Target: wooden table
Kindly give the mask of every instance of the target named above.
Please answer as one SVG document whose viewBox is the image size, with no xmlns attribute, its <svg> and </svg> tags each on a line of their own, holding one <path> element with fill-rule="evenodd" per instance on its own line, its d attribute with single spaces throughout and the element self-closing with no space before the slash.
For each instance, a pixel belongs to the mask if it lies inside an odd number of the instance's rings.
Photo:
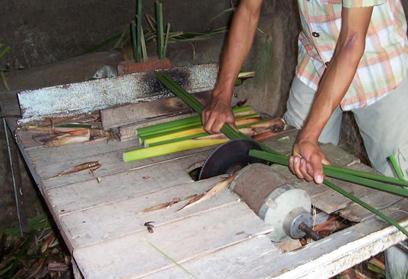
<svg viewBox="0 0 408 279">
<path fill-rule="evenodd" d="M 16 136 L 17 141 L 26 162 L 72 255 L 79 274 L 86 278 L 263 278 L 324 278 L 332 276 L 380 252 L 404 239 L 404 235 L 371 216 L 364 210 L 324 186 L 311 185 L 297 180 L 283 167 L 273 166 L 276 170 L 285 175 L 289 182 L 308 191 L 315 206 L 329 213 L 336 212 L 345 218 L 359 223 L 295 251 L 284 253 L 277 244 L 268 240 L 268 234 L 271 230 L 237 195 L 228 190 L 209 200 L 189 209 L 178 211 L 184 201 L 168 208 L 144 213 L 146 208 L 178 198 L 185 199 L 191 195 L 204 192 L 220 179 L 219 177 L 197 182 L 189 176 L 188 171 L 200 165 L 209 154 L 209 149 L 197 150 L 138 162 L 126 163 L 122 162 L 122 153 L 137 146 L 137 141 L 120 142 L 116 141 L 67 145 L 62 147 L 44 147 L 32 141 L 28 132 L 19 131 Z M 407 225 L 407 215 L 402 211 L 408 208 L 407 201 L 394 196 L 369 190 L 365 188 L 345 183 L 338 184 L 384 210 Z M 339 148 L 330 145 L 324 147 L 328 156 L 335 164 L 346 165 L 353 162 L 355 158 Z M 98 161 L 102 166 L 93 175 L 85 171 L 71 175 L 55 176 L 73 166 L 90 161 Z M 289 133 L 266 143 L 271 147 L 288 153 L 296 133 Z M 149 233 L 143 224 L 154 220 L 154 233 Z M 356 162 L 352 167 L 368 169 Z"/>
</svg>

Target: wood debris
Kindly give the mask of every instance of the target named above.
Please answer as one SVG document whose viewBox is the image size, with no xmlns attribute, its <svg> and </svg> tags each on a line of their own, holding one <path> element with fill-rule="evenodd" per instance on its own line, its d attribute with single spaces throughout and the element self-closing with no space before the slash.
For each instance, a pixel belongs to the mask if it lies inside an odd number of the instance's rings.
<svg viewBox="0 0 408 279">
<path fill-rule="evenodd" d="M 91 134 L 90 129 L 84 128 L 79 128 L 73 129 L 69 129 L 65 132 L 55 131 L 50 133 L 33 135 L 32 137 L 35 142 L 45 145 L 49 147 L 56 147 L 74 143 L 82 143 L 90 140 Z"/>
<path fill-rule="evenodd" d="M 206 193 L 198 194 L 194 196 L 181 208 L 179 210 L 185 209 L 191 207 L 211 198 L 217 194 L 218 193 L 223 191 L 228 187 L 235 177 L 236 176 L 230 176 L 218 182 L 209 190 Z"/>
<path fill-rule="evenodd" d="M 58 177 L 75 173 L 83 171 L 88 170 L 93 174 L 93 172 L 101 167 L 101 163 L 100 165 L 99 161 L 91 161 L 89 162 L 83 163 L 70 168 L 66 170 L 61 172 L 54 176 L 52 177 Z"/>
<path fill-rule="evenodd" d="M 175 204 L 179 203 L 182 200 L 179 198 L 174 198 L 174 199 L 168 202 L 161 203 L 157 205 L 152 206 L 152 207 L 146 208 L 142 211 L 144 212 L 150 212 L 158 210 L 165 208 L 168 208 Z"/>
<path fill-rule="evenodd" d="M 149 222 L 145 222 L 144 225 L 147 229 L 148 232 L 150 233 L 154 233 L 154 223 L 156 222 L 152 221 L 147 221 Z"/>
</svg>

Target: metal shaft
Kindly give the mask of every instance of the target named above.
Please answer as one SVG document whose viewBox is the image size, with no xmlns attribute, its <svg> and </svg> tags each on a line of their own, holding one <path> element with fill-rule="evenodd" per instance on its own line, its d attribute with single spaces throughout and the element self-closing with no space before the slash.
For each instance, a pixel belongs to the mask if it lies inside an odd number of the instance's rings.
<svg viewBox="0 0 408 279">
<path fill-rule="evenodd" d="M 17 217 L 18 217 L 20 234 L 22 237 L 27 230 L 27 222 L 26 217 L 24 213 L 22 197 L 23 193 L 22 194 L 21 176 L 19 168 L 19 159 L 17 154 L 17 150 L 11 146 L 13 144 L 10 141 L 8 134 L 8 129 L 5 118 L 3 118 L 3 125 L 8 153 L 12 182 L 15 200 L 16 205 Z"/>
<path fill-rule="evenodd" d="M 311 238 L 315 241 L 322 239 L 322 236 L 317 233 L 318 232 L 313 231 L 311 227 L 307 226 L 306 224 L 302 222 L 303 223 L 299 224 L 299 229 L 304 232 L 307 236 Z"/>
</svg>

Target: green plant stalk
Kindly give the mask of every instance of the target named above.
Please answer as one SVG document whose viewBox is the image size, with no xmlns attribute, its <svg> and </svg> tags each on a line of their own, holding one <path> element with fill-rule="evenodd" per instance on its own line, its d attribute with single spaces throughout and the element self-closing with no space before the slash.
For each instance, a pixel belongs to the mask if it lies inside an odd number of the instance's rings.
<svg viewBox="0 0 408 279">
<path fill-rule="evenodd" d="M 397 222 L 396 220 L 370 205 L 339 187 L 334 184 L 326 179 L 327 180 L 324 180 L 323 184 L 344 196 L 345 197 L 358 204 L 386 222 L 391 225 L 395 226 L 396 228 L 407 236 L 408 236 L 408 231 Z"/>
<path fill-rule="evenodd" d="M 195 123 L 189 123 L 181 125 L 176 127 L 172 127 L 171 129 L 165 129 L 156 131 L 155 133 L 138 135 L 139 141 L 142 143 L 150 139 L 159 137 L 184 131 L 198 128 L 202 127 L 202 124 L 200 120 L 199 122 Z M 261 116 L 257 113 L 253 113 L 255 114 L 250 114 L 236 117 L 237 121 L 245 119 L 256 118 Z"/>
<path fill-rule="evenodd" d="M 398 178 L 399 179 L 403 181 L 405 180 L 405 176 L 402 169 L 399 164 L 397 160 L 394 155 L 392 155 L 388 157 L 388 158 Z"/>
<path fill-rule="evenodd" d="M 357 177 L 364 178 L 371 181 L 377 181 L 379 182 L 392 184 L 396 186 L 404 187 L 408 187 L 408 181 L 402 180 L 392 177 L 385 176 L 369 172 L 356 170 L 328 165 L 324 167 L 325 171 L 329 171 L 329 175 L 333 171 L 340 174 L 345 175 L 355 176 Z M 275 158 L 276 160 L 280 160 L 281 162 L 286 160 L 286 158 L 283 154 L 273 153 L 276 154 Z"/>
<path fill-rule="evenodd" d="M 141 148 L 123 153 L 123 161 L 126 162 L 142 160 L 155 157 L 172 154 L 174 153 L 200 148 L 217 145 L 224 143 L 228 140 L 226 139 L 196 139 L 192 140 L 186 140 L 178 142 L 151 147 L 145 148 Z"/>
<path fill-rule="evenodd" d="M 155 8 L 156 22 L 157 28 L 156 26 L 157 34 L 157 52 L 159 59 L 164 59 L 164 52 L 163 54 L 164 46 L 164 35 L 163 16 L 163 6 L 162 2 L 159 0 L 155 2 Z"/>
<path fill-rule="evenodd" d="M 156 73 L 157 79 L 162 83 L 174 94 L 185 102 L 186 104 L 200 115 L 204 109 L 204 107 L 194 96 L 190 94 L 176 82 L 166 74 Z M 228 124 L 224 124 L 221 130 L 222 133 L 230 139 L 243 139 L 247 140 L 254 141 L 252 138 L 236 130 Z M 258 143 L 262 150 L 277 154 L 279 154 L 264 144 Z"/>
<path fill-rule="evenodd" d="M 384 270 L 377 266 L 371 263 L 368 263 L 367 266 L 368 270 L 369 270 L 376 273 L 383 275 L 385 278 L 386 274 L 385 270 Z"/>
<path fill-rule="evenodd" d="M 172 121 L 163 123 L 156 124 L 146 127 L 144 127 L 137 129 L 140 134 L 147 132 L 151 130 L 158 130 L 171 126 L 177 126 L 189 120 L 197 122 L 197 123 L 201 121 L 200 115 L 197 115 L 186 118 Z M 233 112 L 236 113 L 244 112 L 252 110 L 251 106 L 246 105 L 245 106 L 235 107 L 233 108 Z"/>
<path fill-rule="evenodd" d="M 168 125 L 159 126 L 151 127 L 153 128 L 148 130 L 142 131 L 137 128 L 137 135 L 143 137 L 148 137 L 157 136 L 157 134 L 164 134 L 178 130 L 189 129 L 201 126 L 202 125 L 201 121 L 200 116 L 194 116 L 186 118 L 169 122 L 163 123 L 161 124 L 170 124 Z M 250 111 L 242 113 L 234 113 L 235 119 L 242 119 L 252 117 L 259 117 L 259 114 L 254 111 Z M 150 126 L 145 128 L 150 128 Z"/>
<path fill-rule="evenodd" d="M 137 135 L 145 138 L 153 136 L 157 136 L 159 134 L 165 134 L 170 132 L 174 132 L 177 130 L 197 127 L 201 125 L 201 118 L 199 115 L 195 115 L 195 116 L 163 123 L 161 123 L 137 129 Z M 248 106 L 233 108 L 233 112 L 237 119 L 241 118 L 238 114 L 252 111 L 252 108 Z M 260 115 L 255 112 L 252 114 L 242 115 L 242 118 L 248 118 L 249 116 Z"/>
<path fill-rule="evenodd" d="M 147 62 L 148 61 L 148 57 L 146 44 L 144 34 L 143 28 L 141 26 L 140 30 L 141 34 L 141 50 L 143 62 Z"/>
<path fill-rule="evenodd" d="M 137 30 L 136 35 L 136 46 L 135 44 L 136 49 L 135 51 L 136 55 L 135 58 L 136 62 L 140 62 L 142 57 L 142 51 L 141 44 L 143 28 L 142 29 L 143 9 L 142 0 L 137 0 L 136 13 L 136 26 Z"/>
<path fill-rule="evenodd" d="M 151 147 L 155 146 L 177 142 L 189 139 L 196 139 L 204 137 L 209 136 L 209 134 L 205 132 L 201 132 L 203 133 L 198 133 L 190 135 L 177 138 L 175 138 L 167 140 L 155 142 L 150 142 L 149 139 L 145 140 L 145 146 Z M 258 121 L 258 122 L 242 125 L 237 126 L 238 129 L 247 128 L 252 126 L 253 125 L 261 123 L 263 121 Z"/>
<path fill-rule="evenodd" d="M 356 176 L 342 172 L 343 168 L 332 166 L 323 166 L 324 174 L 329 177 L 353 183 L 370 188 L 377 190 L 394 194 L 400 196 L 404 197 L 408 197 L 408 190 L 401 187 L 391 186 L 378 181 L 368 179 L 361 177 Z M 288 166 L 289 157 L 284 155 L 276 154 L 270 154 L 272 153 L 256 150 L 251 150 L 249 154 L 251 156 L 260 159 L 286 166 Z"/>
<path fill-rule="evenodd" d="M 0 51 L 0 59 L 1 59 L 12 49 L 8 46 L 3 47 L 3 45 L 0 45 L 0 46 L 2 49 Z"/>
<path fill-rule="evenodd" d="M 166 32 L 164 41 L 163 50 L 163 57 L 164 59 L 167 55 L 167 48 L 169 40 L 170 28 L 170 23 L 168 23 L 166 28 Z"/>
<path fill-rule="evenodd" d="M 132 45 L 133 55 L 136 62 L 140 61 L 140 59 L 138 55 L 138 47 L 137 38 L 136 25 L 135 21 L 132 21 L 130 27 L 131 37 L 132 41 Z"/>
<path fill-rule="evenodd" d="M 187 269 L 180 264 L 174 259 L 168 255 L 152 243 L 148 241 L 147 242 L 147 243 L 163 256 L 168 260 L 179 268 L 181 269 L 193 278 L 199 278 L 197 277 Z"/>
<path fill-rule="evenodd" d="M 398 222 L 392 218 L 384 214 L 380 211 L 361 200 L 350 193 L 348 193 L 326 179 L 323 184 L 341 194 L 347 198 L 365 208 L 380 218 L 384 220 L 389 224 L 393 225 L 406 235 L 408 236 L 407 230 L 400 226 Z M 203 106 L 197 105 L 195 101 L 190 99 L 194 97 L 189 94 L 179 85 L 170 78 L 162 74 L 157 74 L 157 78 L 171 91 L 197 112 L 201 113 Z M 228 125 L 224 125 L 222 132 L 229 138 L 234 138 L 237 134 L 230 131 L 235 131 Z M 263 144 L 261 144 L 262 149 L 271 153 L 281 155 L 276 151 L 275 151 Z M 241 134 L 238 135 L 237 139 L 242 138 Z M 224 127 L 228 127 L 225 130 Z M 186 95 L 190 95 L 190 98 L 188 96 Z M 247 139 L 247 137 L 244 138 Z"/>
</svg>

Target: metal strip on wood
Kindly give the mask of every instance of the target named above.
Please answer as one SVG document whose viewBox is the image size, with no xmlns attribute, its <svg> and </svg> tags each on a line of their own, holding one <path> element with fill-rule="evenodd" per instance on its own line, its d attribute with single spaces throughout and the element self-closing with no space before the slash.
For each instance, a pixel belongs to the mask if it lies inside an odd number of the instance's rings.
<svg viewBox="0 0 408 279">
<path fill-rule="evenodd" d="M 21 123 L 25 123 L 30 121 L 37 120 L 52 116 L 64 116 L 89 112 L 106 108 L 118 105 L 148 101 L 171 95 L 156 79 L 154 71 L 149 73 L 138 73 L 112 78 L 102 79 L 56 86 L 34 90 L 29 90 L 18 93 L 18 98 L 23 118 L 18 121 Z M 218 68 L 215 64 L 206 64 L 204 65 L 197 65 L 190 67 L 181 67 L 165 71 L 184 86 L 190 93 L 211 90 L 215 84 Z"/>
</svg>

